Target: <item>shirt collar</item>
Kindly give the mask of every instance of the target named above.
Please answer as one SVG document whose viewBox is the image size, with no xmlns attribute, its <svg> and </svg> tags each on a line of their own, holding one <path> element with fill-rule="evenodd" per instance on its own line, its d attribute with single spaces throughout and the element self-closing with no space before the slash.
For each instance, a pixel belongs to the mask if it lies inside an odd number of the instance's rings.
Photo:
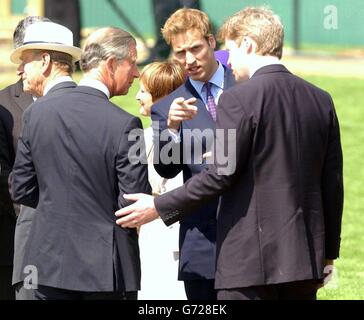
<svg viewBox="0 0 364 320">
<path fill-rule="evenodd" d="M 250 78 L 260 69 L 263 67 L 270 65 L 277 64 L 282 64 L 278 58 L 277 57 L 269 56 L 259 56 L 259 57 L 252 66 L 249 71 L 250 75 Z"/>
<path fill-rule="evenodd" d="M 90 78 L 86 78 L 86 77 L 80 80 L 79 86 L 87 86 L 98 90 L 102 92 L 106 95 L 109 100 L 110 98 L 110 92 L 106 85 L 102 82 L 98 80 Z"/>
<path fill-rule="evenodd" d="M 64 82 L 73 82 L 73 79 L 69 76 L 61 76 L 51 81 L 45 86 L 43 94 L 44 96 L 54 87 L 58 84 Z"/>
<path fill-rule="evenodd" d="M 209 82 L 213 84 L 222 90 L 223 90 L 224 86 L 224 81 L 225 71 L 223 65 L 219 62 L 218 61 L 219 65 L 218 68 L 212 77 L 209 81 Z M 192 85 L 199 94 L 202 95 L 203 87 L 205 83 L 203 82 L 190 79 L 190 81 Z"/>
</svg>

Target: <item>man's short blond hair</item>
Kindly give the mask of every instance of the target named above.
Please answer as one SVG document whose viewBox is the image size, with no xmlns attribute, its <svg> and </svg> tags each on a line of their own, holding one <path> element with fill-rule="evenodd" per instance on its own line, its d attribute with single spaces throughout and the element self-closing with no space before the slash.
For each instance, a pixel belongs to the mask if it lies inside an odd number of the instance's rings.
<svg viewBox="0 0 364 320">
<path fill-rule="evenodd" d="M 145 66 L 142 71 L 140 75 L 140 80 L 143 84 L 146 90 L 151 94 L 153 102 L 171 93 L 185 82 L 185 75 L 183 67 L 177 62 L 167 61 L 162 62 L 154 62 Z"/>
<path fill-rule="evenodd" d="M 183 8 L 178 10 L 169 17 L 164 26 L 161 30 L 163 36 L 168 45 L 171 45 L 172 40 L 176 35 L 185 33 L 189 31 L 196 31 L 200 33 L 202 37 L 208 38 L 213 34 L 212 25 L 206 13 L 196 9 L 187 8 Z"/>
<path fill-rule="evenodd" d="M 283 50 L 284 36 L 284 29 L 279 17 L 266 7 L 248 7 L 230 17 L 223 25 L 220 29 L 218 35 L 219 40 L 223 41 L 228 40 L 233 40 L 241 44 L 243 37 L 248 36 L 254 40 L 257 44 L 257 53 L 264 56 L 268 55 L 277 57 L 281 59 Z"/>
</svg>

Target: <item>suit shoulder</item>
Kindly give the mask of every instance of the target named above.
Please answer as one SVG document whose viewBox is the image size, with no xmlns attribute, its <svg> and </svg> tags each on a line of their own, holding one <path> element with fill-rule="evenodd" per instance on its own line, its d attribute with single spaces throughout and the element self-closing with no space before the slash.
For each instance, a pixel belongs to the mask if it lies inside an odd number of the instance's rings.
<svg viewBox="0 0 364 320">
<path fill-rule="evenodd" d="M 131 126 L 135 127 L 136 126 L 141 127 L 142 123 L 140 118 L 124 110 L 122 106 L 119 106 L 112 102 L 108 101 L 107 103 L 110 114 L 110 118 L 115 120 L 113 121 L 119 124 L 117 125 L 126 126 Z"/>
<path fill-rule="evenodd" d="M 0 98 L 2 99 L 6 97 L 13 96 L 15 93 L 16 89 L 18 89 L 19 85 L 18 81 L 17 83 L 12 84 L 6 87 L 1 90 L 0 91 Z"/>
<path fill-rule="evenodd" d="M 251 78 L 250 80 L 242 82 L 239 82 L 237 83 L 233 86 L 225 89 L 223 93 L 224 96 L 234 96 L 238 95 L 238 96 L 242 95 L 244 91 L 250 92 L 256 88 L 257 88 L 256 84 L 253 83 Z"/>
<path fill-rule="evenodd" d="M 304 85 L 310 90 L 323 97 L 325 97 L 329 99 L 332 99 L 330 94 L 328 92 L 312 83 L 296 75 L 292 75 L 296 82 Z"/>
<path fill-rule="evenodd" d="M 128 120 L 130 120 L 137 117 L 130 113 L 124 109 L 123 108 L 123 107 L 116 104 L 110 101 L 108 101 L 107 104 L 109 105 L 110 109 L 110 111 Z"/>
<path fill-rule="evenodd" d="M 269 89 L 273 86 L 278 83 L 287 83 L 287 85 L 291 84 L 293 87 L 298 86 L 301 88 L 305 88 L 310 91 L 327 97 L 331 97 L 329 93 L 313 84 L 302 78 L 289 72 L 283 73 L 269 73 L 260 75 L 256 77 L 253 77 L 247 81 L 241 82 L 231 88 L 230 88 L 225 91 L 234 94 L 245 94 L 249 93 L 254 95 L 257 90 L 261 92 L 267 89 Z"/>
</svg>

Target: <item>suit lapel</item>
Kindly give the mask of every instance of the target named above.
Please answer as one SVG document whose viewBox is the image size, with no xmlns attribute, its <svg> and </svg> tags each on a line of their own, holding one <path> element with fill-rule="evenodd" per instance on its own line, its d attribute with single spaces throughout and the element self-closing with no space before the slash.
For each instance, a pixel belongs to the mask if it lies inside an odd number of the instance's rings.
<svg viewBox="0 0 364 320">
<path fill-rule="evenodd" d="M 188 78 L 185 85 L 187 91 L 186 98 L 188 95 L 188 98 L 193 97 L 197 99 L 196 105 L 198 108 L 198 112 L 195 118 L 191 120 L 183 122 L 183 126 L 192 129 L 199 128 L 203 130 L 211 128 L 215 128 L 215 123 L 212 118 L 203 101 L 200 96 L 190 82 Z M 236 81 L 232 71 L 224 66 L 224 90 L 228 89 L 236 84 Z"/>
<path fill-rule="evenodd" d="M 186 127 L 192 129 L 198 128 L 203 130 L 209 128 L 215 128 L 215 123 L 213 120 L 204 103 L 200 96 L 192 85 L 188 79 L 186 83 L 186 89 L 190 94 L 191 95 L 187 98 L 194 97 L 197 99 L 196 104 L 195 104 L 198 109 L 198 113 L 197 113 L 196 117 L 191 120 L 183 122 L 183 127 Z"/>
<path fill-rule="evenodd" d="M 207 129 L 214 130 L 215 128 L 215 123 L 207 109 L 205 104 L 197 92 L 188 79 L 186 83 L 187 94 L 185 96 L 186 99 L 193 97 L 197 98 L 195 105 L 198 109 L 197 115 L 191 120 L 182 122 L 182 129 L 187 129 L 191 130 L 198 129 L 202 132 Z M 202 146 L 202 152 L 206 152 L 207 148 L 211 148 L 206 146 L 206 139 L 201 140 L 201 134 L 193 134 L 194 138 L 200 142 Z M 194 152 L 194 148 L 190 149 L 190 147 L 188 144 L 186 145 L 190 152 Z M 207 136 L 211 137 L 211 133 L 207 132 Z M 187 135 L 190 136 L 191 132 Z"/>
</svg>

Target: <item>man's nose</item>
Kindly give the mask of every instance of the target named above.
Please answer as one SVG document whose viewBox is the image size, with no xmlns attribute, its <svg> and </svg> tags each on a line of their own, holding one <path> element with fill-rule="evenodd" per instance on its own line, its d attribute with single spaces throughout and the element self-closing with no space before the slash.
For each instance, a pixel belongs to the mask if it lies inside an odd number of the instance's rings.
<svg viewBox="0 0 364 320">
<path fill-rule="evenodd" d="M 189 52 L 187 52 L 186 55 L 186 64 L 190 65 L 194 63 L 196 60 L 194 55 Z"/>
</svg>

